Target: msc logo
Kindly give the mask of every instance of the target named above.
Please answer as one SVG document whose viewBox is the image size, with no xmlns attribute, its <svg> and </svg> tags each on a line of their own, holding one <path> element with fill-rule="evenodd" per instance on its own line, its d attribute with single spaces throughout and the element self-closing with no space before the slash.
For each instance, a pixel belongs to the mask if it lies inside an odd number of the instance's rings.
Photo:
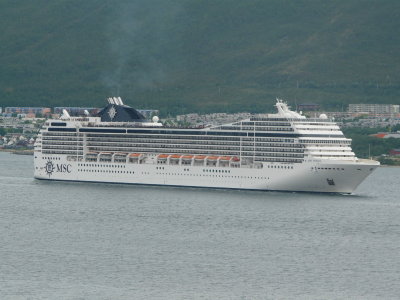
<svg viewBox="0 0 400 300">
<path fill-rule="evenodd" d="M 45 171 L 49 177 L 55 172 L 60 173 L 71 173 L 71 164 L 53 164 L 53 162 L 52 161 L 48 161 L 45 166 Z"/>
<path fill-rule="evenodd" d="M 52 162 L 53 161 L 48 161 L 45 166 L 45 170 L 46 172 L 49 176 L 49 178 L 52 174 L 54 170 L 54 166 Z"/>
<path fill-rule="evenodd" d="M 71 165 L 69 164 L 56 164 L 57 172 L 61 172 L 63 173 L 68 172 L 66 173 L 71 173 Z"/>
</svg>

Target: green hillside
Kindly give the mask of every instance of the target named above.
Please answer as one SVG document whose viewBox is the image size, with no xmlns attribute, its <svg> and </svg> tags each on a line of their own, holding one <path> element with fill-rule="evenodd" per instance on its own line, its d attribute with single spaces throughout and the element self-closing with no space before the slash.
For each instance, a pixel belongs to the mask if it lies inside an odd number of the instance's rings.
<svg viewBox="0 0 400 300">
<path fill-rule="evenodd" d="M 175 113 L 222 111 L 262 111 L 271 110 L 276 97 L 282 97 L 292 103 L 317 102 L 327 109 L 340 109 L 348 103 L 400 103 L 400 2 L 392 0 L 379 1 L 355 0 L 342 1 L 286 0 L 247 0 L 243 1 L 225 0 L 103 0 L 13 1 L 7 0 L 0 3 L 0 106 L 54 106 L 71 105 L 102 106 L 109 95 L 120 96 L 128 103 L 139 108 L 159 108 L 164 114 Z"/>
</svg>

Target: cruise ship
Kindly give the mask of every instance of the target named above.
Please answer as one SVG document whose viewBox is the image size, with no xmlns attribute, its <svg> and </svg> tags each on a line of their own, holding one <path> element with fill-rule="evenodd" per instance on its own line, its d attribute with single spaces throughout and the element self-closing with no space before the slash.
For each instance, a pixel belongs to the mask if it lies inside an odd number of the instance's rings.
<svg viewBox="0 0 400 300">
<path fill-rule="evenodd" d="M 47 120 L 39 133 L 35 144 L 34 159 L 34 177 L 43 180 L 116 183 L 152 185 L 274 191 L 318 192 L 352 194 L 359 184 L 379 166 L 379 162 L 357 158 L 351 148 L 351 139 L 346 138 L 336 123 L 323 114 L 316 118 L 308 118 L 290 108 L 284 101 L 277 99 L 275 114 L 256 115 L 253 117 L 228 124 L 202 128 L 181 128 L 164 126 L 156 116 L 149 121 L 135 109 L 124 104 L 120 97 L 110 97 L 106 106 L 95 116 L 72 117 L 66 110 L 59 119 Z"/>
</svg>

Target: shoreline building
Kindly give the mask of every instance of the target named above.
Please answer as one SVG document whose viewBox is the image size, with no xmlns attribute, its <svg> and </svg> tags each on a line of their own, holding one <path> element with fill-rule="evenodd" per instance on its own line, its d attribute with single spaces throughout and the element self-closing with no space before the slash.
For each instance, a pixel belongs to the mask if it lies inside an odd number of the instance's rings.
<svg viewBox="0 0 400 300">
<path fill-rule="evenodd" d="M 74 116 L 85 115 L 85 110 L 87 111 L 92 115 L 93 115 L 97 114 L 100 110 L 99 108 L 87 107 L 54 107 L 54 114 L 59 114 L 60 116 L 63 112 L 63 108 L 64 109 L 69 112 L 69 114 Z"/>
<path fill-rule="evenodd" d="M 4 113 L 10 115 L 15 114 L 34 115 L 40 114 L 41 115 L 46 115 L 51 113 L 51 109 L 47 107 L 5 107 L 5 109 Z"/>
<path fill-rule="evenodd" d="M 386 116 L 392 116 L 398 114 L 399 114 L 400 110 L 400 108 L 399 110 L 400 105 L 388 104 L 349 104 L 348 111 L 349 113 L 356 114 L 360 114 L 364 113 L 368 114 Z"/>
<path fill-rule="evenodd" d="M 320 105 L 315 103 L 301 103 L 303 104 L 298 104 L 297 109 L 297 111 L 302 111 L 306 112 L 313 111 L 319 111 L 320 109 Z"/>
</svg>

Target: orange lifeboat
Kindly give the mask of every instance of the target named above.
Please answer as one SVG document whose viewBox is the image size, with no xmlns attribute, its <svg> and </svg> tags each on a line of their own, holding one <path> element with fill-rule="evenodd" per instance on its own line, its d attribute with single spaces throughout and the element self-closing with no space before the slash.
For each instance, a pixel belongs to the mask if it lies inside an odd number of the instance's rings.
<svg viewBox="0 0 400 300">
<path fill-rule="evenodd" d="M 219 156 L 208 156 L 207 159 L 210 160 L 215 160 L 219 159 Z"/>
<path fill-rule="evenodd" d="M 187 160 L 190 159 L 191 159 L 195 156 L 191 155 L 185 155 L 181 158 Z"/>
<path fill-rule="evenodd" d="M 169 155 L 167 154 L 162 154 L 158 155 L 159 160 L 160 159 L 164 159 L 168 158 Z"/>
<path fill-rule="evenodd" d="M 227 156 L 220 157 L 220 160 L 223 160 L 228 161 L 232 159 L 232 157 L 228 156 Z"/>
<path fill-rule="evenodd" d="M 236 161 L 240 161 L 241 160 L 237 157 L 233 157 L 233 161 L 238 162 Z"/>
<path fill-rule="evenodd" d="M 174 159 L 178 159 L 182 157 L 182 155 L 176 154 L 173 155 L 172 154 L 170 158 Z"/>
<path fill-rule="evenodd" d="M 133 153 L 129 154 L 129 157 L 138 157 L 142 154 L 140 153 Z"/>
<path fill-rule="evenodd" d="M 207 157 L 204 155 L 199 155 L 194 157 L 196 158 L 194 159 L 199 160 L 203 160 Z"/>
</svg>

